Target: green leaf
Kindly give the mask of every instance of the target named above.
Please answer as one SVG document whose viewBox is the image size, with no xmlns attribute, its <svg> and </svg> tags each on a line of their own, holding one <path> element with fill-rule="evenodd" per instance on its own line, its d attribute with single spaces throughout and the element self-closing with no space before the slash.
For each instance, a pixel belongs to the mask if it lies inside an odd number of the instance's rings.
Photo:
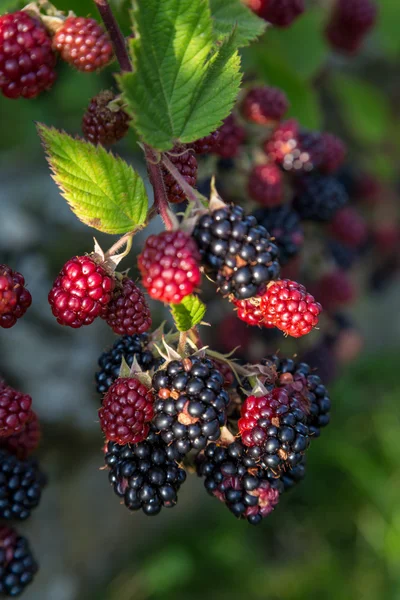
<svg viewBox="0 0 400 600">
<path fill-rule="evenodd" d="M 38 130 L 45 148 L 54 179 L 74 213 L 84 223 L 102 232 L 113 234 L 122 234 L 130 231 L 144 222 L 146 217 L 148 202 L 144 184 L 140 177 L 127 163 L 108 152 L 101 146 L 95 146 L 80 139 L 75 139 L 63 132 L 38 124 Z"/>
<path fill-rule="evenodd" d="M 245 46 L 255 39 L 263 34 L 267 26 L 267 22 L 260 18 L 239 0 L 210 0 L 211 13 L 214 21 L 214 32 L 218 40 L 230 34 L 235 26 L 237 29 L 237 42 L 238 46 Z"/>
<path fill-rule="evenodd" d="M 175 304 L 171 306 L 171 310 L 176 326 L 179 331 L 187 331 L 202 321 L 206 311 L 206 307 L 196 295 L 189 295 L 184 298 L 180 304 Z"/>
<path fill-rule="evenodd" d="M 206 135 L 217 128 L 231 111 L 240 87 L 240 62 L 235 31 L 221 43 L 214 44 L 211 15 L 208 0 L 192 0 L 185 2 L 178 0 L 137 0 L 138 9 L 134 13 L 134 21 L 137 27 L 136 38 L 130 40 L 135 72 L 125 74 L 119 78 L 127 107 L 133 118 L 133 124 L 146 143 L 160 150 L 169 150 L 177 140 L 187 143 Z"/>
<path fill-rule="evenodd" d="M 378 143 L 382 141 L 389 132 L 391 124 L 391 113 L 389 104 L 386 94 L 365 80 L 361 80 L 356 77 L 341 73 L 337 73 L 332 76 L 331 82 L 332 90 L 341 106 L 343 116 L 350 130 L 356 138 L 365 143 Z"/>
</svg>

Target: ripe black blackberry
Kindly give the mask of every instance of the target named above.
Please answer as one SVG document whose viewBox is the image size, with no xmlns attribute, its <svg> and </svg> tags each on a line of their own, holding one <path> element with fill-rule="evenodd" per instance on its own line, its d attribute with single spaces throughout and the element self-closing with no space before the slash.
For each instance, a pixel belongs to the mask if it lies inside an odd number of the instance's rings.
<svg viewBox="0 0 400 600">
<path fill-rule="evenodd" d="M 254 216 L 245 214 L 243 208 L 235 205 L 227 205 L 204 215 L 200 218 L 194 230 L 193 235 L 199 248 L 205 269 L 210 275 L 215 277 L 221 293 L 225 296 L 232 294 L 239 299 L 243 299 L 255 296 L 262 291 L 265 285 L 279 276 L 280 268 L 278 257 L 279 252 L 277 246 L 273 243 L 267 230 L 259 224 Z"/>
<path fill-rule="evenodd" d="M 287 470 L 278 478 L 269 477 L 268 479 L 272 487 L 276 488 L 279 492 L 281 494 L 292 489 L 301 481 L 304 479 L 306 472 L 306 458 L 304 454 L 301 461 L 297 466 Z"/>
<path fill-rule="evenodd" d="M 186 472 L 178 466 L 176 460 L 178 456 L 172 449 L 166 446 L 155 431 L 151 431 L 146 440 L 138 444 L 121 446 L 114 442 L 108 442 L 105 458 L 105 463 L 109 470 L 109 479 L 117 495 L 123 499 L 127 508 L 132 511 L 142 510 L 146 515 L 151 516 L 158 514 L 162 507 L 170 508 L 177 503 L 177 493 L 181 485 L 186 480 Z"/>
<path fill-rule="evenodd" d="M 320 436 L 320 429 L 327 426 L 330 421 L 330 415 L 331 403 L 328 391 L 322 382 L 320 377 L 314 373 L 309 365 L 304 362 L 296 363 L 293 359 L 280 358 L 276 355 L 272 355 L 262 361 L 266 364 L 271 364 L 275 365 L 277 372 L 277 384 L 283 386 L 292 384 L 297 382 L 299 389 L 309 406 L 309 410 L 307 418 L 307 425 L 309 429 L 311 440 Z M 300 389 L 300 383 L 303 383 L 303 389 Z"/>
<path fill-rule="evenodd" d="M 162 439 L 181 455 L 185 455 L 192 449 L 199 451 L 205 447 L 208 441 L 217 441 L 220 436 L 220 429 L 226 421 L 229 398 L 228 394 L 224 389 L 224 377 L 209 358 L 191 357 L 172 361 L 164 368 L 155 373 L 152 382 L 156 397 L 154 405 L 155 416 L 153 422 L 157 430 L 161 431 Z"/>
<path fill-rule="evenodd" d="M 113 345 L 111 349 L 103 353 L 98 360 L 98 364 L 101 369 L 95 374 L 97 392 L 103 395 L 107 392 L 112 383 L 118 378 L 122 360 L 123 357 L 128 365 L 131 366 L 135 357 L 140 367 L 145 371 L 152 369 L 157 362 L 150 350 L 147 347 L 149 340 L 149 335 L 146 333 L 130 336 L 126 335 L 118 338 Z"/>
<path fill-rule="evenodd" d="M 327 245 L 327 251 L 328 257 L 332 258 L 336 265 L 341 269 L 345 271 L 349 270 L 352 268 L 358 257 L 358 253 L 353 249 L 347 246 L 342 243 L 335 240 L 328 240 Z"/>
<path fill-rule="evenodd" d="M 346 204 L 348 200 L 347 194 L 342 184 L 334 177 L 317 174 L 301 176 L 297 182 L 297 191 L 294 199 L 293 206 L 303 220 L 308 220 L 322 222 L 326 222 L 331 220 L 336 212 Z"/>
<path fill-rule="evenodd" d="M 35 559 L 32 554 L 28 540 L 24 537 L 19 535 L 17 531 L 3 525 L 0 529 L 0 594 L 5 596 L 14 597 L 19 596 L 32 581 L 38 570 L 38 566 Z"/>
<path fill-rule="evenodd" d="M 303 245 L 304 239 L 304 231 L 298 214 L 287 204 L 274 208 L 260 208 L 255 211 L 254 215 L 259 223 L 268 231 L 273 238 L 279 250 L 279 261 L 282 266 L 286 265 L 291 259 L 298 255 Z"/>
<path fill-rule="evenodd" d="M 13 519 L 24 520 L 29 517 L 33 508 L 37 507 L 40 501 L 42 490 L 46 482 L 46 477 L 40 470 L 37 461 L 33 459 L 19 460 L 9 452 L 1 448 L 0 453 L 0 518 L 8 520 Z"/>
<path fill-rule="evenodd" d="M 247 519 L 250 524 L 256 525 L 274 509 L 279 499 L 279 491 L 276 485 L 270 483 L 262 470 L 258 468 L 256 461 L 250 455 L 249 449 L 239 442 L 234 442 L 226 447 L 211 443 L 206 448 L 197 458 L 197 472 L 199 476 L 204 477 L 204 485 L 209 494 L 214 496 L 226 504 L 229 510 L 238 518 Z"/>
</svg>

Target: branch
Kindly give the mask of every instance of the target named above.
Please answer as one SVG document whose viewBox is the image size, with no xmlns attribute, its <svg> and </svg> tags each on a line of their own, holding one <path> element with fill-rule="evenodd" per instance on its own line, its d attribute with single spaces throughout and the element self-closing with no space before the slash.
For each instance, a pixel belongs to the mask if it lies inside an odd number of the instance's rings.
<svg viewBox="0 0 400 600">
<path fill-rule="evenodd" d="M 121 70 L 127 72 L 132 71 L 132 66 L 126 46 L 125 39 L 114 16 L 110 6 L 109 5 L 108 0 L 94 0 L 109 35 L 114 48 L 115 54 L 120 66 Z"/>
<path fill-rule="evenodd" d="M 160 162 L 157 159 L 157 155 L 153 149 L 148 145 L 144 145 L 144 148 L 150 180 L 152 184 L 154 192 L 154 204 L 164 223 L 167 230 L 173 230 L 177 224 L 175 217 L 171 211 L 170 211 L 162 175 Z"/>
</svg>

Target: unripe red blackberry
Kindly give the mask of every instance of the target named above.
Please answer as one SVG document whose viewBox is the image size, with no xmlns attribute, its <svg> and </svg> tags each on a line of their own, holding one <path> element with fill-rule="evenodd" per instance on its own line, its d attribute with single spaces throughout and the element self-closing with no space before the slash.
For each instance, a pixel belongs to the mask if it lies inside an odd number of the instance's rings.
<svg viewBox="0 0 400 600">
<path fill-rule="evenodd" d="M 95 318 L 99 316 L 106 305 L 110 302 L 115 285 L 114 278 L 108 274 L 102 265 L 96 263 L 92 256 L 77 256 L 69 260 L 64 266 L 54 283 L 48 298 L 53 314 L 61 325 L 65 325 L 75 328 L 91 324 Z"/>
<path fill-rule="evenodd" d="M 110 301 L 103 310 L 100 316 L 102 317 L 117 335 L 131 335 L 145 333 L 152 325 L 150 310 L 143 293 L 129 277 L 124 277 L 121 282 L 117 282 L 112 297 Z"/>
<path fill-rule="evenodd" d="M 323 173 L 329 175 L 335 173 L 343 163 L 346 155 L 346 147 L 343 141 L 336 136 L 330 133 L 325 132 L 321 134 L 323 146 L 323 154 L 321 163 L 319 166 L 319 170 Z"/>
<path fill-rule="evenodd" d="M 237 307 L 237 317 L 249 325 L 270 328 L 274 327 L 274 322 L 267 318 L 262 308 L 262 295 L 242 300 L 232 299 L 233 304 Z"/>
<path fill-rule="evenodd" d="M 293 206 L 302 220 L 307 220 L 321 222 L 326 222 L 331 220 L 337 211 L 343 207 L 348 201 L 348 197 L 344 187 L 335 177 L 316 174 L 309 174 L 298 178 L 296 182 L 296 194 L 293 202 Z"/>
<path fill-rule="evenodd" d="M 216 278 L 219 289 L 224 296 L 232 294 L 238 299 L 250 298 L 262 292 L 268 282 L 279 277 L 278 249 L 271 239 L 269 233 L 261 226 L 253 216 L 245 214 L 241 207 L 234 205 L 227 205 L 201 216 L 193 232 L 193 236 L 200 250 L 202 261 L 206 271 Z"/>
<path fill-rule="evenodd" d="M 94 144 L 100 144 L 104 146 L 112 145 L 124 137 L 128 133 L 130 119 L 129 115 L 121 108 L 118 110 L 112 110 L 107 106 L 116 98 L 112 91 L 106 90 L 101 92 L 96 96 L 92 98 L 82 120 L 82 131 L 86 140 Z"/>
<path fill-rule="evenodd" d="M 249 396 L 242 405 L 241 416 L 238 422 L 239 429 L 243 443 L 252 450 L 248 453 L 251 457 L 260 461 L 261 466 L 274 476 L 278 477 L 288 468 L 292 468 L 301 462 L 302 457 L 309 445 L 309 430 L 307 424 L 307 412 L 309 408 L 307 400 L 302 398 L 294 389 L 287 388 L 275 388 L 267 395 L 259 397 Z"/>
<path fill-rule="evenodd" d="M 32 398 L 28 395 L 16 390 L 9 386 L 4 386 L 0 391 L 0 437 L 5 437 L 20 433 L 29 421 L 33 419 L 34 414 L 31 409 L 32 403 Z"/>
<path fill-rule="evenodd" d="M 180 361 L 175 360 L 168 363 L 166 367 L 157 371 L 153 377 L 152 382 L 156 397 L 154 406 L 155 416 L 153 421 L 155 428 L 161 432 L 161 436 L 165 443 L 182 455 L 187 454 L 191 449 L 200 450 L 205 447 L 208 441 L 217 441 L 220 436 L 220 429 L 226 422 L 229 397 L 224 388 L 224 377 L 216 368 L 211 360 L 193 356 Z"/>
<path fill-rule="evenodd" d="M 197 180 L 197 173 L 198 169 L 197 160 L 193 153 L 187 150 L 183 147 L 176 146 L 171 152 L 166 154 L 168 158 L 177 169 L 182 176 L 191 187 L 195 187 Z M 162 167 L 163 179 L 167 197 L 169 202 L 175 204 L 185 201 L 187 197 L 183 189 L 168 170 L 166 167 Z"/>
<path fill-rule="evenodd" d="M 107 441 L 114 441 L 121 445 L 128 444 L 135 444 L 144 440 L 148 435 L 150 428 L 150 423 L 154 415 L 154 396 L 151 390 L 134 377 L 127 378 L 119 378 L 113 383 L 104 397 L 99 412 L 100 425 Z"/>
<path fill-rule="evenodd" d="M 330 20 L 326 28 L 326 36 L 333 47 L 337 50 L 352 54 L 358 51 L 363 42 L 366 35 L 374 26 L 377 19 L 378 7 L 376 3 L 371 0 L 336 0 Z"/>
<path fill-rule="evenodd" d="M 31 295 L 25 287 L 25 281 L 23 276 L 6 265 L 0 263 L 0 328 L 9 328 L 13 326 L 19 318 L 23 316 L 31 304 L 32 300 Z"/>
<path fill-rule="evenodd" d="M 138 264 L 142 277 L 142 282 L 151 297 L 166 303 L 180 303 L 184 297 L 190 294 L 200 285 L 201 275 L 199 267 L 200 257 L 198 249 L 193 239 L 187 234 L 180 230 L 163 232 L 157 235 L 152 235 L 147 238 L 143 251 L 138 257 Z"/>
<path fill-rule="evenodd" d="M 20 97 L 33 98 L 37 96 L 43 91 L 51 88 L 56 78 L 56 74 L 54 69 L 56 62 L 56 56 L 52 49 L 51 38 L 40 21 L 23 11 L 19 11 L 0 16 L 0 90 L 5 97 L 15 99 Z"/>
<path fill-rule="evenodd" d="M 247 0 L 249 7 L 261 17 L 277 27 L 287 27 L 299 16 L 304 12 L 305 8 L 304 0 Z"/>
<path fill-rule="evenodd" d="M 20 536 L 16 530 L 5 526 L 0 526 L 0 594 L 9 597 L 14 597 L 19 596 L 32 581 L 38 570 L 38 566 L 35 559 L 32 554 L 28 540 L 24 537 Z"/>
<path fill-rule="evenodd" d="M 260 523 L 264 518 L 270 514 L 279 501 L 279 492 L 276 486 L 268 480 L 266 475 L 258 466 L 257 461 L 251 458 L 248 449 L 238 441 L 230 444 L 226 447 L 211 443 L 204 450 L 196 459 L 198 475 L 204 478 L 204 486 L 208 493 L 224 503 L 237 519 L 247 519 L 249 523 L 255 525 Z"/>
<path fill-rule="evenodd" d="M 298 214 L 292 209 L 290 205 L 285 204 L 274 208 L 260 208 L 255 211 L 254 215 L 258 221 L 270 234 L 273 238 L 279 250 L 279 261 L 282 267 L 294 259 L 300 252 L 303 246 L 304 240 L 304 231 Z"/>
<path fill-rule="evenodd" d="M 318 323 L 318 317 L 322 309 L 321 304 L 315 301 L 314 297 L 306 291 L 304 286 L 296 282 L 288 280 L 279 280 L 271 284 L 261 298 L 261 309 L 265 319 L 273 323 L 275 326 L 286 334 L 296 338 L 308 334 Z"/>
<path fill-rule="evenodd" d="M 21 460 L 25 460 L 29 456 L 38 448 L 41 437 L 41 431 L 38 418 L 35 412 L 31 410 L 31 417 L 22 430 L 18 433 L 16 433 L 7 437 L 0 437 L 0 448 L 7 450 Z"/>
<path fill-rule="evenodd" d="M 252 199 L 266 207 L 272 208 L 281 204 L 283 197 L 283 178 L 280 169 L 273 163 L 256 165 L 250 172 L 247 186 L 249 195 Z"/>
<path fill-rule="evenodd" d="M 196 154 L 208 154 L 214 151 L 215 147 L 218 142 L 219 136 L 219 130 L 217 130 L 206 136 L 187 145 L 187 147 L 193 149 Z"/>
<path fill-rule="evenodd" d="M 264 150 L 271 160 L 282 166 L 286 156 L 293 152 L 296 148 L 300 129 L 299 124 L 296 119 L 292 118 L 284 121 L 277 126 L 270 137 L 264 142 Z"/>
<path fill-rule="evenodd" d="M 313 293 L 318 300 L 327 311 L 331 311 L 341 307 L 352 303 L 356 297 L 356 289 L 352 280 L 345 271 L 338 269 L 327 273 L 320 278 L 313 288 Z"/>
<path fill-rule="evenodd" d="M 215 359 L 211 359 L 216 369 L 220 372 L 224 379 L 224 387 L 226 388 L 231 387 L 235 380 L 235 376 L 232 370 L 227 362 L 221 360 Z"/>
<path fill-rule="evenodd" d="M 270 124 L 281 120 L 289 106 L 287 98 L 284 92 L 279 89 L 267 86 L 262 86 L 249 89 L 244 98 L 241 105 L 241 113 L 245 119 L 251 122 L 259 124 Z"/>
<path fill-rule="evenodd" d="M 91 72 L 101 68 L 110 63 L 113 57 L 113 50 L 110 38 L 105 30 L 99 25 L 97 21 L 91 18 L 79 17 L 68 17 L 63 24 L 57 31 L 53 39 L 53 49 L 59 52 L 62 59 L 76 68 L 80 71 Z"/>
<path fill-rule="evenodd" d="M 234 158 L 238 155 L 241 145 L 244 141 L 246 134 L 245 130 L 238 122 L 236 118 L 232 113 L 225 120 L 221 127 L 218 130 L 218 138 L 217 143 L 213 150 L 214 153 L 224 158 Z"/>
<path fill-rule="evenodd" d="M 367 223 L 359 212 L 354 208 L 349 206 L 337 211 L 329 226 L 330 233 L 337 239 L 351 248 L 358 248 L 364 244 L 367 241 L 368 233 Z"/>
</svg>

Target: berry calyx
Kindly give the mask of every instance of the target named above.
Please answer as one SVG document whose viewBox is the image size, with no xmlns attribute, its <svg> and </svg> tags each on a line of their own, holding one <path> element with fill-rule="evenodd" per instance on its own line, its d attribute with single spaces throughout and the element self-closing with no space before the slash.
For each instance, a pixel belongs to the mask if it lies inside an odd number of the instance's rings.
<svg viewBox="0 0 400 600">
<path fill-rule="evenodd" d="M 82 120 L 82 131 L 86 140 L 96 145 L 100 144 L 104 146 L 108 146 L 113 144 L 125 137 L 129 129 L 130 116 L 122 109 L 116 110 L 112 110 L 107 106 L 116 98 L 112 91 L 106 90 L 101 92 L 96 96 L 92 98 Z"/>
<path fill-rule="evenodd" d="M 15 325 L 16 321 L 23 316 L 31 304 L 32 300 L 31 295 L 25 287 L 25 281 L 23 276 L 6 265 L 0 263 L 0 328 L 9 328 Z"/>
<path fill-rule="evenodd" d="M 264 125 L 274 123 L 281 120 L 289 106 L 286 94 L 279 89 L 267 86 L 253 87 L 247 92 L 241 105 L 241 113 L 245 119 L 251 122 Z"/>
<path fill-rule="evenodd" d="M 38 566 L 35 559 L 32 554 L 28 540 L 24 537 L 19 535 L 15 529 L 5 526 L 0 526 L 0 594 L 5 596 L 14 597 L 19 596 L 32 581 L 38 570 Z"/>
<path fill-rule="evenodd" d="M 152 323 L 150 310 L 143 293 L 129 277 L 123 277 L 122 282 L 117 282 L 111 300 L 105 307 L 100 315 L 117 335 L 131 335 L 145 333 L 150 328 Z"/>
<path fill-rule="evenodd" d="M 201 275 L 199 267 L 200 257 L 198 249 L 193 239 L 187 234 L 180 230 L 163 232 L 157 235 L 152 235 L 147 238 L 143 251 L 138 257 L 138 264 L 142 277 L 142 283 L 152 298 L 167 303 L 180 303 L 184 297 L 190 294 L 200 285 Z"/>
<path fill-rule="evenodd" d="M 193 153 L 178 146 L 166 154 L 168 158 L 177 169 L 182 176 L 191 187 L 195 187 L 197 180 L 197 171 L 198 169 L 197 160 Z M 169 202 L 175 204 L 185 201 L 187 197 L 183 189 L 168 170 L 166 167 L 162 167 L 163 179 L 167 196 Z"/>
<path fill-rule="evenodd" d="M 87 72 L 91 72 L 99 69 L 110 63 L 113 57 L 113 50 L 110 38 L 104 29 L 93 18 L 77 17 L 68 17 L 63 24 L 57 31 L 53 39 L 53 49 L 59 52 L 62 59 L 73 66 L 80 71 Z"/>
<path fill-rule="evenodd" d="M 19 433 L 13 434 L 7 437 L 0 437 L 0 448 L 7 450 L 21 460 L 25 460 L 29 456 L 38 448 L 41 438 L 41 430 L 38 417 L 34 411 L 30 411 L 31 415 L 30 419 Z"/>
<path fill-rule="evenodd" d="M 32 398 L 28 395 L 16 390 L 9 386 L 4 386 L 0 391 L 0 437 L 6 437 L 21 433 L 25 427 L 33 418 L 35 413 L 31 410 L 32 402 Z"/>
<path fill-rule="evenodd" d="M 150 429 L 150 422 L 154 415 L 154 397 L 152 392 L 135 377 L 119 378 L 111 385 L 102 402 L 102 406 L 99 411 L 100 425 L 107 441 L 114 441 L 121 445 L 129 443 L 134 444 L 141 442 L 147 437 Z"/>
<path fill-rule="evenodd" d="M 23 11 L 19 11 L 0 16 L 0 90 L 5 97 L 15 99 L 20 97 L 29 98 L 35 98 L 42 92 L 51 88 L 56 78 L 56 73 L 54 69 L 56 62 L 56 56 L 52 49 L 51 39 L 41 22 Z"/>
<path fill-rule="evenodd" d="M 246 136 L 245 130 L 238 122 L 236 118 L 232 113 L 225 120 L 222 125 L 218 130 L 218 137 L 217 142 L 213 150 L 214 153 L 224 158 L 233 158 L 237 156 Z"/>
<path fill-rule="evenodd" d="M 275 326 L 286 334 L 296 338 L 308 334 L 318 323 L 318 317 L 322 309 L 321 304 L 315 301 L 314 297 L 306 291 L 304 286 L 296 282 L 288 280 L 279 280 L 270 285 L 261 299 L 261 310 L 265 319 L 273 323 Z"/>
<path fill-rule="evenodd" d="M 69 326 L 73 328 L 79 328 L 84 325 L 89 325 L 99 316 L 106 305 L 110 302 L 115 285 L 115 279 L 108 274 L 103 266 L 99 264 L 90 256 L 77 256 L 69 260 L 64 266 L 54 283 L 48 298 L 52 311 L 59 324 Z"/>
<path fill-rule="evenodd" d="M 248 182 L 248 192 L 251 198 L 262 205 L 271 208 L 281 204 L 283 197 L 283 178 L 280 169 L 273 163 L 256 165 L 250 172 Z"/>
</svg>

